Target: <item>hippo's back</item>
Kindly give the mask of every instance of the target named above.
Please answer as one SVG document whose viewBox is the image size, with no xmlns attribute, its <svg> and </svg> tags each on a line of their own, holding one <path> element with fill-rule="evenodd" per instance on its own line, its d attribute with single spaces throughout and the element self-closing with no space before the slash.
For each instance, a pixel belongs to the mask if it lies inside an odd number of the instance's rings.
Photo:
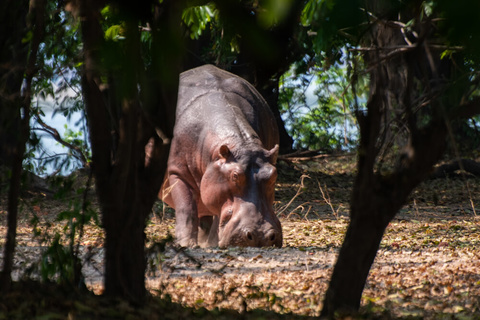
<svg viewBox="0 0 480 320">
<path fill-rule="evenodd" d="M 175 134 L 179 135 L 187 131 L 202 138 L 202 133 L 197 131 L 211 126 L 210 131 L 219 129 L 224 131 L 228 128 L 235 130 L 234 122 L 238 122 L 240 118 L 244 118 L 252 128 L 256 132 L 266 148 L 270 148 L 279 142 L 276 124 L 272 113 L 268 105 L 263 98 L 252 85 L 242 78 L 211 65 L 204 65 L 181 73 L 176 116 L 176 123 Z"/>
<path fill-rule="evenodd" d="M 218 68 L 212 65 L 205 65 L 183 72 L 180 76 L 179 93 L 177 107 L 177 116 L 180 116 L 185 110 L 193 105 L 195 100 L 202 96 L 218 92 L 236 94 L 244 98 L 252 105 L 258 105 L 258 108 L 268 108 L 268 106 L 263 98 L 252 85 L 242 78 L 224 70 Z"/>
</svg>

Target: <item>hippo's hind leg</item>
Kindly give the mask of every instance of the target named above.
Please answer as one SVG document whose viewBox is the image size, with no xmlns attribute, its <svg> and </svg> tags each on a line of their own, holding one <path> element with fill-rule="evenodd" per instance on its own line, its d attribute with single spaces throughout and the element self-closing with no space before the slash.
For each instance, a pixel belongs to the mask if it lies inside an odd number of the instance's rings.
<svg viewBox="0 0 480 320">
<path fill-rule="evenodd" d="M 192 247 L 197 245 L 198 229 L 199 221 L 196 202 L 192 190 L 189 185 L 182 180 L 178 175 L 170 175 L 169 180 L 170 186 L 172 186 L 170 194 L 175 205 L 176 224 L 175 229 L 176 242 L 181 246 L 186 247 Z"/>
<path fill-rule="evenodd" d="M 218 230 L 219 220 L 218 216 L 202 216 L 199 220 L 198 244 L 202 247 L 213 247 L 218 246 Z"/>
</svg>

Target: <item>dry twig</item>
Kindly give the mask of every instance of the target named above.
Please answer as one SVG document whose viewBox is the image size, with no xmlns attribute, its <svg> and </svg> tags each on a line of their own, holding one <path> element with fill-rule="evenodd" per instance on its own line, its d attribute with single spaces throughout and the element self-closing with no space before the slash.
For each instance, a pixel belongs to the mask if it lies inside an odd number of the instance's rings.
<svg viewBox="0 0 480 320">
<path fill-rule="evenodd" d="M 325 193 L 319 181 L 317 179 L 317 183 L 319 187 L 321 193 L 324 200 L 330 207 L 334 216 L 338 221 L 339 215 L 339 211 L 342 206 L 343 205 L 339 205 L 337 209 L 338 210 L 335 210 L 331 201 L 326 184 L 325 183 L 324 189 L 325 187 Z"/>
</svg>

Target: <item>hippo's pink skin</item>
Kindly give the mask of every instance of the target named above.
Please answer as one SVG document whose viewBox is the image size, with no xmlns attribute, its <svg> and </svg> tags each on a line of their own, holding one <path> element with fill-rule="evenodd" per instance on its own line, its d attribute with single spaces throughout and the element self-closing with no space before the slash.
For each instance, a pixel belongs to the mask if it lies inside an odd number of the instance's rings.
<svg viewBox="0 0 480 320">
<path fill-rule="evenodd" d="M 275 165 L 278 152 L 278 130 L 273 116 L 265 101 L 252 85 L 241 78 L 210 65 L 206 65 L 185 72 L 181 74 L 175 126 L 168 164 L 168 176 L 160 194 L 168 194 L 162 199 L 176 210 L 176 239 L 179 244 L 186 247 L 197 246 L 282 246 L 282 231 L 280 223 L 273 210 L 274 194 L 274 187 L 277 176 Z"/>
</svg>

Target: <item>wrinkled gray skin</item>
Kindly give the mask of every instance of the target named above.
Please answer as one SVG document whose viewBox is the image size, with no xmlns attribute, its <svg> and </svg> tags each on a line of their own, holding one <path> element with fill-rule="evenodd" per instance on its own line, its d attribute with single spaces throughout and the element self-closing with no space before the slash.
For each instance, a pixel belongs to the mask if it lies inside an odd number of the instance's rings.
<svg viewBox="0 0 480 320">
<path fill-rule="evenodd" d="M 176 210 L 176 239 L 179 244 L 186 247 L 197 246 L 273 246 L 281 247 L 283 239 L 281 225 L 273 210 L 274 194 L 274 187 L 277 175 L 275 165 L 278 152 L 278 130 L 273 116 L 265 101 L 252 85 L 241 78 L 211 65 L 207 65 L 181 73 L 175 126 L 168 164 L 168 176 L 159 196 Z"/>
</svg>

